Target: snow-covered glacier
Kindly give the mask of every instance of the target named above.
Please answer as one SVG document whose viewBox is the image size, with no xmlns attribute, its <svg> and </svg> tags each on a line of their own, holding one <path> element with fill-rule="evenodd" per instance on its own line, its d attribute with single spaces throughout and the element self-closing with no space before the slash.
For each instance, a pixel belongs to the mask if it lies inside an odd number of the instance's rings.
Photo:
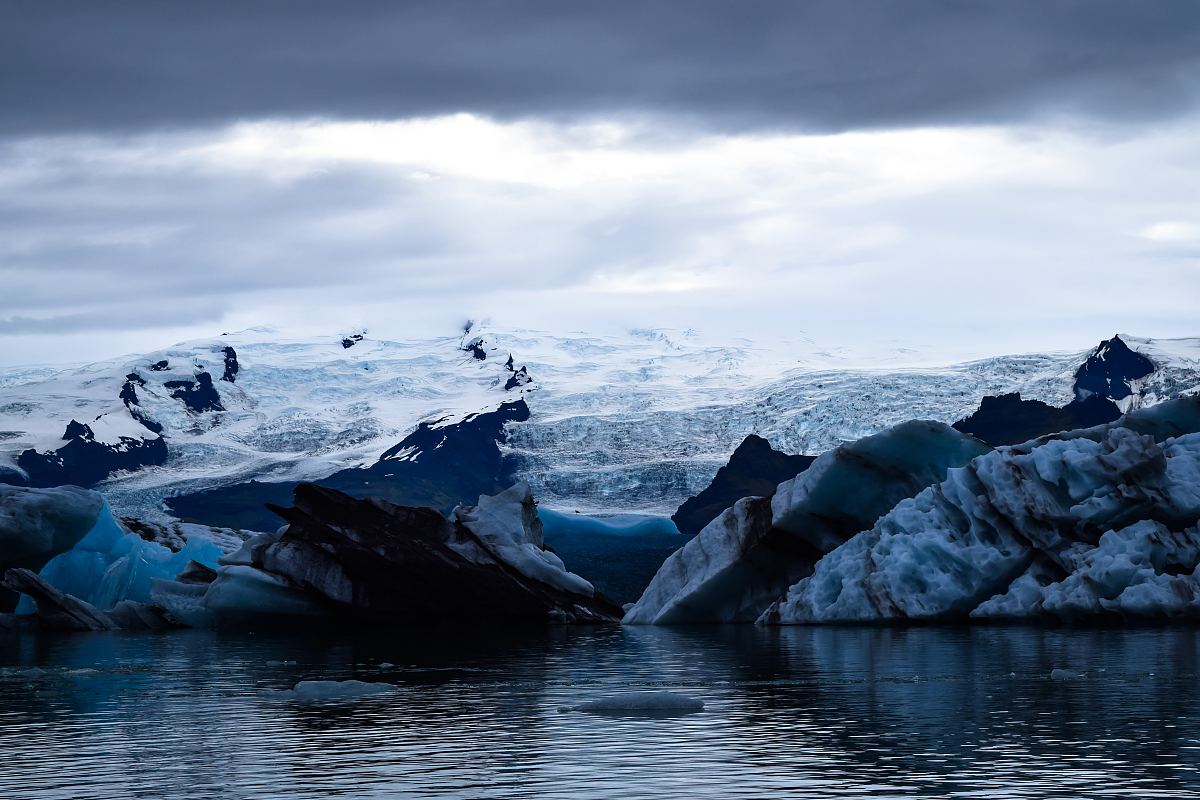
<svg viewBox="0 0 1200 800">
<path fill-rule="evenodd" d="M 1120 401 L 1127 408 L 1168 399 L 1200 388 L 1200 340 L 1150 340 L 1122 335 L 1121 342 L 1153 363 L 1154 371 L 1133 378 L 1120 344 L 1077 352 L 1005 356 L 946 366 L 914 365 L 912 353 L 867 363 L 807 342 L 713 342 L 691 331 L 631 331 L 619 335 L 553 334 L 475 326 L 464 334 L 412 341 L 387 341 L 362 332 L 293 337 L 268 329 L 248 330 L 79 367 L 0 372 L 0 480 L 28 480 L 17 463 L 30 450 L 49 464 L 69 446 L 92 456 L 108 447 L 101 488 L 117 514 L 166 523 L 162 501 L 175 495 L 254 481 L 319 481 L 343 469 L 372 465 L 423 424 L 450 424 L 522 399 L 529 405 L 528 420 L 509 423 L 502 451 L 512 477 L 527 480 L 543 504 L 566 512 L 668 514 L 706 486 L 744 437 L 757 433 L 783 452 L 815 455 L 914 417 L 952 423 L 973 413 L 984 396 L 1012 392 L 1059 407 L 1074 399 L 1079 367 L 1090 360 L 1089 385 L 1129 388 Z"/>
<path fill-rule="evenodd" d="M 1188 397 L 1133 411 L 1115 423 L 1049 436 L 982 455 L 949 473 L 945 480 L 898 504 L 875 524 L 820 559 L 811 575 L 802 579 L 762 613 L 759 622 L 780 624 L 983 618 L 1038 618 L 1071 619 L 1109 615 L 1122 618 L 1199 618 L 1200 609 L 1200 398 Z"/>
</svg>

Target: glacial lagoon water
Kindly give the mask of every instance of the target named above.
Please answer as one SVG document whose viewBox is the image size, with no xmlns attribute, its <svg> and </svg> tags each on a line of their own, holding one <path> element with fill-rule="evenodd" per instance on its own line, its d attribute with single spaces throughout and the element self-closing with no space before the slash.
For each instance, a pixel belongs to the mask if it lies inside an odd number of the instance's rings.
<svg viewBox="0 0 1200 800">
<path fill-rule="evenodd" d="M 932 797 L 995 798 L 1200 797 L 1200 631 L 1191 628 L 1079 630 L 1008 627 L 969 628 L 629 629 L 602 627 L 533 631 L 408 630 L 351 636 L 238 634 L 190 631 L 167 634 L 0 635 L 0 797 L 10 800 L 173 798 L 727 798 Z M 653 715 L 592 714 L 561 709 L 624 692 L 673 691 L 704 701 L 702 712 Z M 355 700 L 305 702 L 274 692 L 304 680 L 352 680 L 391 682 L 396 690 Z"/>
</svg>

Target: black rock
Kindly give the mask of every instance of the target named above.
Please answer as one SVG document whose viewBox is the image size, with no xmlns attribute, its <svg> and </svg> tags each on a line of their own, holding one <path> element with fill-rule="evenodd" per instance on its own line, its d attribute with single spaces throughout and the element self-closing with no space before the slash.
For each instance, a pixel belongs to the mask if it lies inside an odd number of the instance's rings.
<svg viewBox="0 0 1200 800">
<path fill-rule="evenodd" d="M 236 382 L 236 377 L 239 371 L 240 367 L 235 349 L 229 345 L 221 349 L 224 357 L 224 371 L 221 380 L 232 383 Z"/>
<path fill-rule="evenodd" d="M 753 496 L 770 497 L 778 484 L 794 477 L 808 468 L 816 456 L 786 454 L 773 449 L 767 439 L 751 434 L 736 449 L 725 466 L 721 467 L 708 487 L 684 502 L 671 518 L 682 534 L 696 534 L 721 513 L 740 499 Z"/>
<path fill-rule="evenodd" d="M 532 378 L 529 375 L 525 366 L 522 366 L 520 369 L 514 370 L 504 385 L 505 392 L 506 391 L 526 385 L 532 382 Z"/>
<path fill-rule="evenodd" d="M 118 396 L 134 418 L 150 431 L 161 434 L 163 426 L 151 418 L 141 409 L 136 388 L 145 386 L 145 380 L 136 373 L 129 373 Z"/>
<path fill-rule="evenodd" d="M 445 420 L 423 423 L 369 467 L 342 470 L 316 482 L 322 486 L 335 489 L 356 498 L 378 497 L 400 505 L 429 507 L 447 512 L 459 503 L 473 503 L 482 495 L 493 494 L 517 481 L 499 447 L 506 439 L 505 424 L 528 420 L 530 411 L 524 399 L 502 404 L 494 411 L 471 415 L 458 422 L 446 424 Z M 264 507 L 268 502 L 282 507 L 289 502 L 298 482 L 249 482 L 168 498 L 165 503 L 175 517 L 211 525 L 248 530 L 272 530 L 278 523 Z"/>
<path fill-rule="evenodd" d="M 488 357 L 483 347 L 483 338 L 477 338 L 462 347 L 462 351 L 471 353 L 474 358 L 478 360 L 484 360 Z"/>
<path fill-rule="evenodd" d="M 1023 400 L 1018 392 L 995 396 L 987 396 L 982 399 L 978 411 L 952 425 L 955 429 L 973 436 L 994 447 L 1022 443 L 1045 435 L 1112 422 L 1121 416 L 1120 410 L 1113 401 L 1103 396 L 1094 394 L 1075 400 L 1060 409 L 1037 400 Z"/>
<path fill-rule="evenodd" d="M 164 359 L 154 363 L 150 365 L 149 369 L 153 371 L 164 371 L 169 368 L 169 364 L 168 360 Z"/>
<path fill-rule="evenodd" d="M 28 485 L 35 487 L 70 485 L 90 487 L 114 472 L 124 470 L 136 470 L 149 465 L 159 465 L 166 461 L 168 452 L 165 440 L 160 435 L 149 439 L 121 437 L 115 445 L 96 441 L 92 429 L 72 419 L 62 437 L 68 442 L 57 449 L 43 453 L 33 449 L 27 449 L 18 456 L 17 464 L 28 476 Z"/>
<path fill-rule="evenodd" d="M 170 390 L 171 396 L 184 402 L 188 409 L 195 413 L 202 413 L 208 411 L 224 411 L 219 394 L 215 388 L 210 374 L 203 371 L 196 374 L 196 380 L 175 380 L 163 382 L 164 387 Z"/>
<path fill-rule="evenodd" d="M 1156 370 L 1156 364 L 1145 356 L 1129 348 L 1117 335 L 1111 339 L 1103 341 L 1075 373 L 1074 392 L 1076 399 L 1083 400 L 1095 394 L 1115 401 L 1131 396 L 1133 390 L 1129 382 L 1148 376 Z"/>
<path fill-rule="evenodd" d="M 364 334 L 353 334 L 343 339 L 342 338 L 341 343 L 344 349 L 348 349 L 364 339 Z"/>
</svg>

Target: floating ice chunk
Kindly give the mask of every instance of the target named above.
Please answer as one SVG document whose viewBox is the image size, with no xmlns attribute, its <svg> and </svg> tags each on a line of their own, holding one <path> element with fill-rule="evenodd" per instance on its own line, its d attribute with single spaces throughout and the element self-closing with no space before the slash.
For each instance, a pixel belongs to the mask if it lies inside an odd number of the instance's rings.
<svg viewBox="0 0 1200 800">
<path fill-rule="evenodd" d="M 71 549 L 93 529 L 106 511 L 102 497 L 98 493 L 70 486 L 46 489 L 0 485 L 0 577 L 8 568 L 21 567 L 36 571 L 42 569 L 50 559 Z M 10 611 L 15 598 L 0 598 L 0 610 Z"/>
<path fill-rule="evenodd" d="M 339 681 L 331 680 L 312 680 L 298 682 L 292 689 L 272 691 L 269 695 L 281 699 L 288 699 L 302 702 L 345 701 L 387 695 L 397 690 L 393 684 L 352 680 Z"/>
<path fill-rule="evenodd" d="M 818 561 L 812 575 L 797 582 L 761 616 L 760 622 L 784 624 L 909 619 L 944 619 L 1048 616 L 1066 620 L 1102 614 L 1142 618 L 1200 618 L 1200 499 L 1200 433 L 1175 434 L 1181 427 L 1200 424 L 1200 400 L 1190 397 L 1168 403 L 1113 424 L 1001 449 L 977 458 L 912 499 L 902 501 L 875 524 Z"/>
<path fill-rule="evenodd" d="M 495 496 L 481 496 L 476 506 L 459 506 L 454 511 L 452 518 L 470 531 L 487 552 L 480 555 L 476 541 L 467 540 L 452 542 L 451 546 L 467 558 L 481 564 L 493 559 L 514 568 L 527 577 L 563 590 L 590 597 L 595 595 L 594 586 L 583 578 L 568 571 L 557 555 L 544 549 L 543 530 L 529 484 L 522 481 Z"/>
<path fill-rule="evenodd" d="M 1050 674 L 1051 680 L 1060 681 L 1072 680 L 1085 677 L 1086 673 L 1063 668 L 1053 668 Z"/>
<path fill-rule="evenodd" d="M 625 693 L 561 708 L 561 712 L 572 711 L 604 715 L 630 715 L 653 716 L 675 715 L 699 712 L 704 709 L 704 704 L 701 700 L 679 693 L 668 691 L 640 691 Z"/>
<path fill-rule="evenodd" d="M 153 579 L 173 579 L 191 560 L 212 568 L 223 554 L 220 547 L 210 539 L 198 535 L 190 537 L 178 552 L 173 552 L 163 545 L 145 540 L 121 527 L 104 502 L 94 525 L 70 550 L 54 557 L 38 573 L 46 582 L 63 593 L 71 595 L 102 610 L 111 609 L 124 600 L 150 603 Z M 18 612 L 31 613 L 33 609 L 30 600 L 24 599 L 18 607 Z"/>
<path fill-rule="evenodd" d="M 25 668 L 8 667 L 4 668 L 0 668 L 0 676 L 26 680 L 39 679 L 44 677 L 49 673 L 44 669 L 37 667 Z"/>
<path fill-rule="evenodd" d="M 867 529 L 901 500 L 944 478 L 950 468 L 959 467 L 990 448 L 942 423 L 913 420 L 822 454 L 805 472 L 779 484 L 772 498 L 743 498 L 715 518 L 700 533 L 665 561 L 643 594 L 622 620 L 626 624 L 677 624 L 707 622 L 752 622 L 791 586 L 812 572 L 814 563 L 860 531 Z"/>
<path fill-rule="evenodd" d="M 269 660 L 265 663 L 269 666 L 274 667 L 294 666 L 298 663 L 294 660 Z"/>
<path fill-rule="evenodd" d="M 91 677 L 100 674 L 99 670 L 91 668 L 81 668 L 79 669 L 74 669 L 66 671 L 65 675 L 72 677 Z"/>
<path fill-rule="evenodd" d="M 252 567 L 235 565 L 223 568 L 217 578 L 208 587 L 203 597 L 203 606 L 219 618 L 230 618 L 264 616 L 287 617 L 325 617 L 328 611 L 318 603 L 315 598 L 299 590 L 283 578 Z"/>
</svg>

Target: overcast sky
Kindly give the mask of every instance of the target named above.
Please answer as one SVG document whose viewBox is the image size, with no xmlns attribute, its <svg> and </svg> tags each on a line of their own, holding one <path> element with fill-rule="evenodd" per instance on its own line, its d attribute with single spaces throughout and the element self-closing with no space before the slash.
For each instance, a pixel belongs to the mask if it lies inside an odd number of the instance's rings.
<svg viewBox="0 0 1200 800">
<path fill-rule="evenodd" d="M 169 3 L 0 1 L 0 364 L 88 360 L 262 324 L 339 332 L 363 326 L 382 336 L 449 334 L 464 318 L 559 331 L 668 326 L 769 341 L 804 334 L 826 346 L 922 348 L 949 356 L 1085 347 L 1116 330 L 1151 336 L 1200 336 L 1200 2 L 1133 2 L 660 2 Z"/>
</svg>

